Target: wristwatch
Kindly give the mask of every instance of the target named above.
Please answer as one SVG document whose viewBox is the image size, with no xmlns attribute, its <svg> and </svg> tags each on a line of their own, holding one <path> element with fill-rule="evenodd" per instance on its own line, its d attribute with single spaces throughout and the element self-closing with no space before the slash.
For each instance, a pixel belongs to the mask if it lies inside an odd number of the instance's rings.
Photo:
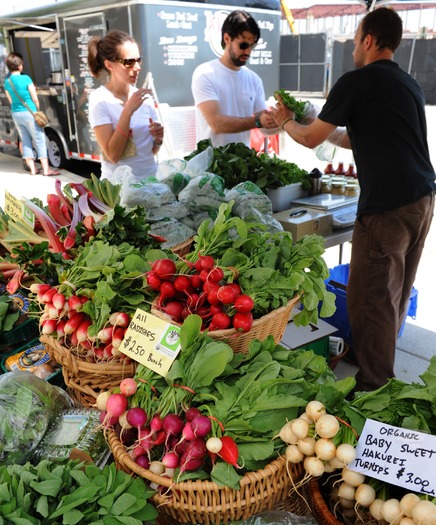
<svg viewBox="0 0 436 525">
<path fill-rule="evenodd" d="M 255 116 L 255 127 L 258 128 L 262 128 L 262 126 L 260 118 L 260 113 Z"/>
</svg>

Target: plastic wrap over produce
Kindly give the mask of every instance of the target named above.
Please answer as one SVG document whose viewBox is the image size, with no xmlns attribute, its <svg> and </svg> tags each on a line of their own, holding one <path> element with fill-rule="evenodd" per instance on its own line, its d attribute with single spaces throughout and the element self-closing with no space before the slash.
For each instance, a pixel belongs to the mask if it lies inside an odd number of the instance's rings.
<svg viewBox="0 0 436 525">
<path fill-rule="evenodd" d="M 282 511 L 277 511 L 271 510 L 254 515 L 247 520 L 240 523 L 240 525 L 318 525 L 314 518 L 306 516 L 299 516 L 290 512 Z"/>
<path fill-rule="evenodd" d="M 72 407 L 72 402 L 65 391 L 25 371 L 13 371 L 0 376 L 0 464 L 24 464 L 30 459 L 48 429 L 64 409 Z"/>
</svg>

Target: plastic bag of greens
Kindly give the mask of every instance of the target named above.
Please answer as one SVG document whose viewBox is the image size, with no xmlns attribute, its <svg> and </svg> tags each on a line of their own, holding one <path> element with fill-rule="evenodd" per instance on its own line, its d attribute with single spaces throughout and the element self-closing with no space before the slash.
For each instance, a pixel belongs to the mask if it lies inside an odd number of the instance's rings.
<svg viewBox="0 0 436 525">
<path fill-rule="evenodd" d="M 172 192 L 176 196 L 185 188 L 191 179 L 191 177 L 186 173 L 184 171 L 188 162 L 180 159 L 170 159 L 159 163 L 156 176 L 158 180 L 168 185 Z"/>
<path fill-rule="evenodd" d="M 255 184 L 250 181 L 245 181 L 235 186 L 231 189 L 226 191 L 226 199 L 229 203 L 232 199 L 234 203 L 232 210 L 233 215 L 235 215 L 245 220 L 255 220 L 252 213 L 253 209 L 257 210 L 260 214 L 272 214 L 272 203 L 268 196 Z"/>
<path fill-rule="evenodd" d="M 167 240 L 161 244 L 162 248 L 170 248 L 184 241 L 193 236 L 196 232 L 176 219 L 172 218 L 170 218 L 156 222 L 150 224 L 150 234 L 159 235 Z"/>
<path fill-rule="evenodd" d="M 180 193 L 178 197 L 181 202 L 192 212 L 212 212 L 218 210 L 221 203 L 225 201 L 225 187 L 223 178 L 211 173 L 203 173 L 205 174 L 193 178 L 185 188 Z"/>
<path fill-rule="evenodd" d="M 65 408 L 70 408 L 73 404 L 66 392 L 46 381 L 24 371 L 13 371 L 0 376 L 0 464 L 23 464 L 30 459 L 50 426 Z"/>
<path fill-rule="evenodd" d="M 146 215 L 148 222 L 155 222 L 163 220 L 167 218 L 172 218 L 180 220 L 188 215 L 189 211 L 184 204 L 174 201 L 155 208 L 147 208 Z"/>
</svg>

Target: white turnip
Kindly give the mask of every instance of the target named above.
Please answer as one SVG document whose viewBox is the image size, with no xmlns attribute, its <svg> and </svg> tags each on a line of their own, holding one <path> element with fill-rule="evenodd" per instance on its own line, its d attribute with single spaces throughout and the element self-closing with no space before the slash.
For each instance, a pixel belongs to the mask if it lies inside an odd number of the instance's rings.
<svg viewBox="0 0 436 525">
<path fill-rule="evenodd" d="M 301 451 L 297 445 L 292 445 L 292 444 L 287 446 L 285 453 L 286 461 L 290 463 L 295 464 L 299 463 L 303 460 L 304 456 L 304 455 Z"/>
<path fill-rule="evenodd" d="M 348 443 L 342 443 L 337 446 L 336 452 L 336 456 L 339 461 L 345 466 L 354 461 L 356 455 L 356 451 L 354 446 Z"/>
<path fill-rule="evenodd" d="M 415 504 L 412 509 L 412 518 L 416 525 L 436 525 L 436 505 L 432 501 L 428 500 L 421 500 Z"/>
<path fill-rule="evenodd" d="M 336 435 L 339 430 L 340 426 L 338 421 L 334 415 L 328 414 L 324 414 L 317 419 L 315 423 L 315 428 L 316 434 L 322 438 L 332 438 Z"/>
<path fill-rule="evenodd" d="M 360 485 L 356 488 L 355 495 L 355 499 L 357 504 L 363 507 L 369 507 L 376 498 L 376 492 L 372 486 L 364 483 Z"/>
<path fill-rule="evenodd" d="M 402 513 L 407 517 L 412 517 L 412 509 L 414 505 L 420 501 L 420 499 L 418 495 L 414 493 L 407 493 L 401 498 L 400 503 L 400 508 Z"/>
<path fill-rule="evenodd" d="M 305 410 L 309 417 L 315 422 L 319 419 L 319 417 L 325 414 L 326 414 L 326 409 L 324 405 L 320 402 L 316 400 L 311 400 L 307 405 Z"/>
<path fill-rule="evenodd" d="M 395 498 L 392 498 L 385 501 L 382 506 L 381 512 L 383 519 L 389 523 L 394 525 L 398 525 L 403 516 L 399 504 L 399 500 Z"/>
<path fill-rule="evenodd" d="M 291 421 L 291 429 L 293 433 L 298 439 L 302 439 L 306 437 L 307 437 L 309 430 L 309 423 L 303 419 L 299 418 L 297 418 Z"/>
<path fill-rule="evenodd" d="M 336 454 L 336 447 L 334 443 L 329 439 L 324 438 L 320 438 L 315 441 L 315 448 L 314 446 L 315 455 L 320 459 L 324 461 L 328 461 L 334 458 Z"/>
</svg>

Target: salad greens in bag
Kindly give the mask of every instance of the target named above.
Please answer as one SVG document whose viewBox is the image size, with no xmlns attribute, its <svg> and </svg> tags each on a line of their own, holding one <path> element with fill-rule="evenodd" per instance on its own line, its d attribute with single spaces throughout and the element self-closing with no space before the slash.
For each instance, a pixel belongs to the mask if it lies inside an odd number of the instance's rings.
<svg viewBox="0 0 436 525">
<path fill-rule="evenodd" d="M 23 464 L 30 459 L 48 429 L 65 408 L 70 408 L 72 404 L 71 400 L 63 390 L 34 375 L 24 371 L 13 371 L 0 376 L 0 464 Z"/>
</svg>

